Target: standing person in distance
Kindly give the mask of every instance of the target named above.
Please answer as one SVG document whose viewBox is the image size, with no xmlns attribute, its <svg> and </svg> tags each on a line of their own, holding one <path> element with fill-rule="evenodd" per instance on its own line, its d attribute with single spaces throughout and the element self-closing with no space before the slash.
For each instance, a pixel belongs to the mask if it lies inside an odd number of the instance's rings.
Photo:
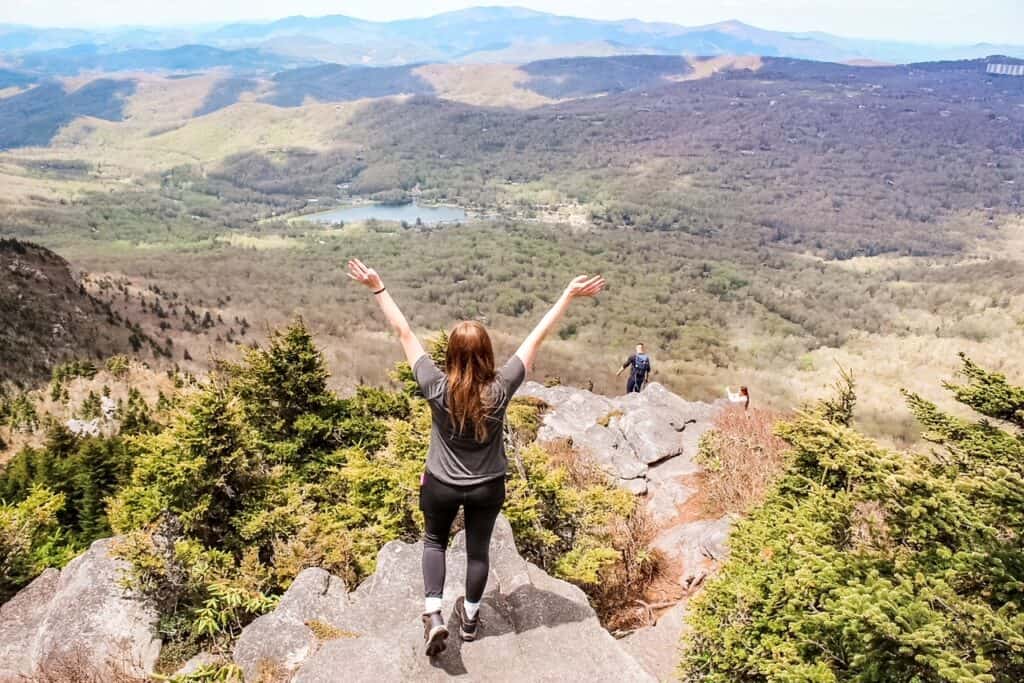
<svg viewBox="0 0 1024 683">
<path fill-rule="evenodd" d="M 652 369 L 650 357 L 645 352 L 645 348 L 643 343 L 638 343 L 635 348 L 635 353 L 631 355 L 617 372 L 616 377 L 620 376 L 625 369 L 631 368 L 630 374 L 627 383 L 627 393 L 639 393 L 647 381 Z"/>
<path fill-rule="evenodd" d="M 425 598 L 423 615 L 425 654 L 432 657 L 445 650 L 449 633 L 441 612 L 446 569 L 445 554 L 453 522 L 461 506 L 464 513 L 467 555 L 466 595 L 457 605 L 462 640 L 474 641 L 479 630 L 479 610 L 489 571 L 489 546 L 494 524 L 504 501 L 507 464 L 503 435 L 507 406 L 533 364 L 542 343 L 575 299 L 596 296 L 606 285 L 601 276 L 575 278 L 503 367 L 496 368 L 490 337 L 480 321 L 464 321 L 455 325 L 449 336 L 444 368 L 439 368 L 423 348 L 377 273 L 355 258 L 348 263 L 349 277 L 369 288 L 399 340 L 422 393 L 431 407 L 432 425 L 426 468 L 421 478 L 420 507 L 424 515 L 425 528 L 422 564 Z"/>
<path fill-rule="evenodd" d="M 750 397 L 748 389 L 746 386 L 740 386 L 738 393 L 733 393 L 730 387 L 726 387 L 728 401 L 733 404 L 743 404 L 745 410 L 749 410 L 750 401 Z"/>
</svg>

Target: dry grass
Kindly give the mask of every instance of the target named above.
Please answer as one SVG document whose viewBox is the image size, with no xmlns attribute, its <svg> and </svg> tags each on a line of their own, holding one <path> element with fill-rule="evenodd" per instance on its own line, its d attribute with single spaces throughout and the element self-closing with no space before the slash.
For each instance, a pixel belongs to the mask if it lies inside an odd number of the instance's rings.
<svg viewBox="0 0 1024 683">
<path fill-rule="evenodd" d="M 290 672 L 278 662 L 267 659 L 262 659 L 258 664 L 258 669 L 256 678 L 254 683 L 287 683 L 291 678 Z"/>
<path fill-rule="evenodd" d="M 363 106 L 363 102 L 331 103 L 312 103 L 296 108 L 284 108 L 253 102 L 242 102 L 198 118 L 190 118 L 182 113 L 201 102 L 202 84 L 194 84 L 195 90 L 180 93 L 151 81 L 144 81 L 143 94 L 129 100 L 130 119 L 118 122 L 82 116 L 63 128 L 47 148 L 24 148 L 5 153 L 13 158 L 45 158 L 86 161 L 102 166 L 104 175 L 125 180 L 139 180 L 142 175 L 184 164 L 209 166 L 233 154 L 293 147 L 324 149 L 346 144 L 359 145 L 357 140 L 346 140 L 342 133 L 354 114 Z M 185 104 L 169 105 L 179 93 Z"/>
<path fill-rule="evenodd" d="M 439 97 L 478 106 L 496 106 L 522 108 L 532 108 L 556 101 L 520 87 L 521 82 L 529 80 L 530 76 L 514 65 L 508 64 L 432 64 L 419 67 L 413 71 L 432 85 Z"/>
<path fill-rule="evenodd" d="M 172 79 L 157 75 L 145 73 L 134 73 L 130 75 L 136 82 L 136 90 L 128 99 L 125 111 L 126 119 L 155 127 L 172 123 L 182 122 L 192 117 L 194 112 L 201 107 L 214 86 L 218 81 L 229 76 L 230 71 L 214 69 L 193 77 Z"/>
<path fill-rule="evenodd" d="M 142 674 L 142 667 L 134 661 L 129 653 L 130 647 L 126 644 L 122 646 L 123 654 L 111 656 L 104 665 L 97 664 L 86 649 L 80 646 L 42 664 L 33 675 L 20 680 L 33 683 L 144 683 L 150 679 Z"/>
<path fill-rule="evenodd" d="M 544 450 L 549 454 L 551 467 L 556 468 L 565 468 L 573 485 L 580 488 L 606 482 L 609 478 L 591 459 L 580 454 L 567 439 L 560 439 L 544 443 Z"/>
<path fill-rule="evenodd" d="M 619 561 L 600 571 L 601 583 L 586 589 L 591 602 L 603 625 L 611 631 L 624 631 L 649 624 L 649 615 L 647 603 L 652 587 L 662 576 L 666 567 L 666 558 L 662 552 L 651 546 L 659 529 L 642 505 L 638 505 L 628 516 L 616 520 L 609 530 L 610 544 L 620 555 Z M 550 456 L 552 466 L 565 468 L 574 486 L 581 488 L 608 482 L 608 477 L 591 459 L 583 456 L 567 441 L 558 440 L 545 443 L 544 448 Z"/>
<path fill-rule="evenodd" d="M 267 249 L 290 249 L 301 248 L 306 243 L 301 239 L 278 234 L 258 235 L 239 233 L 232 233 L 216 237 L 218 242 L 222 242 L 238 248 Z"/>
<path fill-rule="evenodd" d="M 85 179 L 67 180 L 58 180 L 34 176 L 21 166 L 4 162 L 4 155 L 0 154 L 0 184 L 3 188 L 0 198 L 0 206 L 20 209 L 41 207 L 62 200 L 72 200 L 89 191 L 107 191 L 117 184 L 93 176 Z"/>
<path fill-rule="evenodd" d="M 702 439 L 697 461 L 704 467 L 703 490 L 706 514 L 714 516 L 730 513 L 744 513 L 761 501 L 782 469 L 786 443 L 772 433 L 781 415 L 772 411 L 754 408 L 750 410 L 734 407 L 722 412 L 715 418 L 713 428 Z"/>
<path fill-rule="evenodd" d="M 79 377 L 69 380 L 66 384 L 68 399 L 66 403 L 52 399 L 48 385 L 45 385 L 29 393 L 42 425 L 50 418 L 63 424 L 74 416 L 90 393 L 102 395 L 105 388 L 109 390 L 109 397 L 116 401 L 127 401 L 131 389 L 137 389 L 151 408 L 155 407 L 161 392 L 166 396 L 174 395 L 177 391 L 173 381 L 166 373 L 148 367 L 141 363 L 132 362 L 128 374 L 117 378 L 103 368 L 92 378 Z M 47 437 L 46 429 L 42 427 L 33 432 L 17 432 L 4 425 L 0 430 L 0 438 L 6 445 L 6 449 L 0 449 L 0 466 L 27 446 L 42 447 Z"/>
<path fill-rule="evenodd" d="M 758 56 L 721 55 L 714 57 L 703 58 L 697 57 L 688 57 L 687 60 L 692 68 L 692 72 L 675 78 L 671 78 L 667 80 L 680 81 L 689 81 L 707 78 L 722 70 L 739 70 L 744 69 L 756 71 L 762 67 L 762 59 Z"/>
<path fill-rule="evenodd" d="M 620 553 L 621 559 L 601 574 L 602 583 L 588 593 L 604 627 L 613 632 L 649 625 L 650 617 L 648 602 L 652 587 L 662 576 L 667 564 L 664 554 L 651 546 L 659 529 L 642 506 L 638 506 L 633 513 L 616 524 L 612 530 L 612 547 Z"/>
<path fill-rule="evenodd" d="M 359 637 L 359 634 L 351 631 L 339 628 L 325 622 L 317 620 L 311 620 L 304 623 L 320 642 L 347 638 L 345 639 Z"/>
</svg>

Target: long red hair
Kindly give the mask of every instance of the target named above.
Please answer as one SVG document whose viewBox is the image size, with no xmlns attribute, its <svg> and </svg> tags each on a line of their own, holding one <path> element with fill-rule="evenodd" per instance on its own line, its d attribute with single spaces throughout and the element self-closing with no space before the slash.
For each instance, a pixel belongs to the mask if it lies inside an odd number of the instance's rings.
<svg viewBox="0 0 1024 683">
<path fill-rule="evenodd" d="M 449 336 L 446 354 L 447 402 L 452 421 L 459 434 L 465 435 L 469 426 L 477 442 L 484 442 L 488 435 L 487 417 L 494 405 L 494 397 L 491 392 L 491 386 L 496 376 L 494 355 L 491 340 L 484 326 L 477 321 L 464 321 L 454 327 Z"/>
</svg>

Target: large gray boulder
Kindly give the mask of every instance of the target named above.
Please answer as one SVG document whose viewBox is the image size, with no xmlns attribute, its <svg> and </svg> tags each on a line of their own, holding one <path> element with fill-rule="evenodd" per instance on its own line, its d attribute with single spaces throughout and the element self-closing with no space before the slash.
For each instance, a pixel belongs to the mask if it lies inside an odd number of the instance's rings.
<svg viewBox="0 0 1024 683">
<path fill-rule="evenodd" d="M 447 651 L 432 660 L 422 654 L 422 609 L 421 544 L 389 543 L 379 552 L 376 573 L 349 594 L 318 569 L 301 573 L 276 610 L 245 628 L 234 654 L 248 681 L 264 676 L 301 683 L 348 681 L 441 681 L 457 678 L 469 681 L 654 681 L 653 677 L 601 627 L 584 594 L 576 587 L 550 576 L 518 555 L 508 522 L 503 517 L 498 520 L 491 544 L 491 572 L 481 610 L 481 637 L 473 643 L 461 643 L 456 634 L 455 600 L 463 594 L 466 559 L 463 533 L 458 535 L 449 551 L 444 613 L 452 632 Z"/>
<path fill-rule="evenodd" d="M 47 615 L 45 607 L 53 598 L 60 576 L 59 570 L 50 568 L 46 570 L 31 583 L 0 607 L 0 681 L 14 680 L 21 676 L 27 676 L 36 670 L 36 660 L 35 645 L 39 631 Z"/>
<path fill-rule="evenodd" d="M 732 516 L 700 520 L 701 510 L 684 507 L 697 492 L 701 468 L 695 460 L 701 436 L 711 427 L 714 419 L 726 406 L 724 401 L 708 403 L 686 401 L 657 383 L 648 384 L 642 392 L 609 398 L 581 389 L 565 386 L 547 387 L 528 381 L 518 393 L 540 399 L 548 405 L 538 435 L 540 441 L 568 440 L 579 451 L 608 473 L 618 485 L 644 498 L 645 509 L 659 529 L 653 545 L 665 553 L 667 570 L 687 590 L 697 585 L 726 558 L 727 549 L 725 543 L 734 520 Z"/>
<path fill-rule="evenodd" d="M 109 550 L 116 539 L 105 539 L 96 542 L 84 553 L 70 562 L 63 570 L 49 569 L 0 608 L 0 681 L 32 679 L 39 671 L 72 667 L 91 674 L 95 680 L 103 680 L 123 673 L 138 677 L 152 673 L 162 644 L 156 637 L 157 612 L 150 605 L 127 594 L 120 582 L 125 563 L 112 557 Z"/>
<path fill-rule="evenodd" d="M 317 649 L 323 636 L 331 635 L 329 625 L 338 622 L 348 604 L 348 591 L 342 580 L 319 568 L 309 568 L 298 575 L 273 612 L 260 617 L 245 628 L 234 649 L 234 660 L 246 673 L 246 678 L 254 680 L 271 665 L 279 675 L 291 674 Z"/>
<path fill-rule="evenodd" d="M 546 387 L 534 382 L 526 382 L 519 390 L 518 395 L 539 398 L 552 408 L 544 414 L 538 437 L 541 441 L 570 440 L 576 448 L 589 454 L 597 465 L 618 480 L 627 481 L 644 477 L 648 466 L 637 458 L 635 450 L 615 421 L 622 414 L 611 399 L 585 390 L 564 386 Z"/>
<path fill-rule="evenodd" d="M 647 495 L 647 508 L 656 522 L 663 523 L 675 518 L 677 510 L 695 491 L 682 480 L 700 470 L 694 461 L 700 437 L 709 427 L 723 405 L 686 401 L 657 383 L 648 384 L 642 392 L 610 398 L 581 389 L 565 386 L 546 387 L 534 382 L 526 382 L 518 395 L 539 398 L 551 408 L 544 414 L 538 436 L 539 441 L 567 440 L 613 478 L 617 484 L 639 495 Z"/>
<path fill-rule="evenodd" d="M 737 516 L 728 514 L 716 519 L 703 519 L 691 521 L 664 529 L 655 538 L 652 545 L 674 560 L 670 564 L 675 568 L 676 578 L 682 586 L 689 588 L 697 585 L 728 557 L 728 537 Z"/>
<path fill-rule="evenodd" d="M 653 626 L 641 629 L 627 636 L 620 641 L 625 649 L 639 661 L 651 675 L 664 682 L 679 680 L 675 673 L 681 657 L 680 648 L 682 636 L 686 627 L 687 606 L 685 602 L 680 602 L 662 614 Z"/>
</svg>

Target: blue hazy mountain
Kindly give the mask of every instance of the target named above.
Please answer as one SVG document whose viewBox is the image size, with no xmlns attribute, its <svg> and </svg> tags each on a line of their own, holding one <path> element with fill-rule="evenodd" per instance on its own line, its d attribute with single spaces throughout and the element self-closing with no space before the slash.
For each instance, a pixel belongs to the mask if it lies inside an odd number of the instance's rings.
<svg viewBox="0 0 1024 683">
<path fill-rule="evenodd" d="M 294 66 L 299 60 L 254 48 L 223 49 L 206 45 L 187 45 L 166 49 L 141 49 L 135 48 L 113 51 L 105 50 L 94 44 L 88 43 L 65 48 L 29 53 L 21 56 L 19 63 L 21 69 L 49 74 L 70 75 L 85 71 L 117 71 L 140 70 L 190 71 L 221 67 L 244 71 L 270 71 Z"/>
<path fill-rule="evenodd" d="M 132 68 L 173 68 L 163 64 L 182 60 L 183 54 L 160 56 L 159 51 L 196 46 L 218 48 L 231 54 L 196 55 L 195 69 L 212 58 L 245 68 L 271 67 L 275 57 L 366 65 L 398 65 L 429 61 L 491 61 L 529 62 L 557 47 L 560 54 L 627 54 L 632 53 L 680 55 L 750 54 L 829 61 L 869 60 L 899 63 L 953 59 L 970 59 L 995 54 L 1024 57 L 1024 46 L 987 44 L 931 45 L 842 37 L 820 32 L 789 32 L 764 30 L 735 20 L 697 27 L 634 20 L 604 21 L 556 15 L 513 7 L 480 7 L 407 20 L 373 22 L 340 15 L 316 17 L 294 16 L 267 22 L 239 22 L 216 26 L 182 27 L 123 27 L 97 31 L 0 25 L 0 52 L 21 60 L 27 68 L 30 54 L 47 53 L 34 58 L 33 68 L 62 74 L 80 68 L 121 68 L 122 59 L 103 57 L 129 50 L 149 50 L 131 55 L 143 61 Z M 264 58 L 243 50 L 261 51 Z M 54 52 L 74 48 L 80 52 Z M 92 55 L 81 52 L 94 47 Z"/>
</svg>

